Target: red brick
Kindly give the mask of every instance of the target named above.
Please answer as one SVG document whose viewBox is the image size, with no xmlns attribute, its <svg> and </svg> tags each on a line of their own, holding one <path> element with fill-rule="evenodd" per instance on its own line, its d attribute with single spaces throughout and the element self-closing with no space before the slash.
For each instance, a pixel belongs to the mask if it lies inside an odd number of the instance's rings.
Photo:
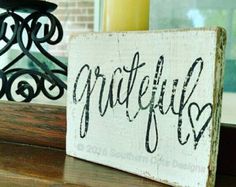
<svg viewBox="0 0 236 187">
<path fill-rule="evenodd" d="M 77 21 L 81 22 L 92 21 L 94 20 L 94 17 L 92 16 L 78 16 L 77 19 Z"/>
<path fill-rule="evenodd" d="M 75 7 L 76 6 L 76 2 L 69 2 L 65 1 L 63 2 L 59 2 L 58 4 L 58 8 L 63 7 Z"/>
<path fill-rule="evenodd" d="M 93 15 L 94 13 L 94 8 L 89 8 L 88 7 L 87 12 L 89 15 Z"/>
<path fill-rule="evenodd" d="M 94 28 L 94 24 L 93 23 L 89 23 L 88 25 L 87 23 L 87 28 L 89 29 L 93 29 Z"/>
<path fill-rule="evenodd" d="M 78 3 L 77 1 L 77 6 L 82 7 L 93 7 L 94 5 L 94 3 L 93 2 L 79 1 Z"/>
</svg>

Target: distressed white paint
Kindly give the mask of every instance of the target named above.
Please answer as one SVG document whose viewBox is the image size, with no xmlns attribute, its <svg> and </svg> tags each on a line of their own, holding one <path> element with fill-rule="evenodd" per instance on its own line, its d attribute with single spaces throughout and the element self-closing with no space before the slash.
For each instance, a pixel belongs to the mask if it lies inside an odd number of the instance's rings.
<svg viewBox="0 0 236 187">
<path fill-rule="evenodd" d="M 218 29 L 199 30 L 185 30 L 150 32 L 102 33 L 79 34 L 71 43 L 69 58 L 67 115 L 67 154 L 86 160 L 113 167 L 171 185 L 196 187 L 213 185 L 217 150 L 219 125 L 216 103 L 221 101 L 220 96 L 214 99 L 213 95 L 220 95 L 221 79 L 221 58 L 217 61 L 217 43 Z M 119 67 L 121 71 L 115 73 L 112 91 L 114 100 L 116 100 L 119 82 L 123 78 L 120 94 L 120 100 L 124 100 L 127 96 L 128 81 L 130 74 L 123 69 L 130 70 L 134 55 L 139 53 L 139 64 L 145 63 L 142 67 L 138 68 L 136 78 L 128 100 L 128 110 L 132 122 L 128 120 L 126 107 L 127 101 L 123 104 L 118 104 L 113 108 L 109 105 L 105 114 L 99 113 L 99 98 L 101 94 L 102 77 L 95 83 L 95 67 L 100 66 L 100 73 L 106 77 L 102 106 L 103 108 L 107 98 L 113 72 Z M 175 92 L 174 109 L 176 113 L 180 113 L 181 97 L 185 93 L 182 115 L 173 113 L 172 109 L 164 116 L 157 107 L 152 110 L 152 93 L 154 97 L 154 105 L 158 103 L 163 82 L 167 80 L 163 106 L 165 111 L 169 105 L 172 92 L 172 85 L 174 79 L 178 79 L 178 84 Z M 82 117 L 82 136 L 85 130 L 84 122 L 86 113 L 82 114 L 88 100 L 86 101 L 88 82 L 92 83 L 91 88 L 95 85 L 89 97 L 89 126 L 85 137 L 80 137 L 80 123 Z M 143 84 L 141 101 L 143 105 L 148 105 L 146 109 L 141 110 L 133 121 L 132 119 L 139 108 L 138 102 L 140 85 L 145 76 L 149 76 Z M 164 60 L 163 70 L 158 84 L 154 80 L 158 61 L 162 56 Z M 150 130 L 150 141 L 146 142 L 147 127 L 150 110 L 152 115 L 152 124 Z M 188 73 L 195 61 L 200 58 L 198 62 L 188 84 L 187 81 Z M 154 113 L 157 122 L 158 140 L 157 147 L 154 151 L 156 140 L 155 132 Z M 178 123 L 182 119 L 181 131 L 182 137 L 178 138 Z M 200 130 L 205 124 L 206 126 L 200 139 L 196 140 Z M 203 66 L 198 82 L 196 81 L 201 67 L 201 61 Z M 89 65 L 82 70 L 81 76 L 77 76 L 85 64 Z M 153 154 L 144 146 L 148 143 Z M 210 176 L 208 172 L 208 166 L 213 169 Z M 183 88 L 185 82 L 187 86 L 186 93 Z M 191 96 L 190 95 L 196 82 L 197 84 Z M 185 140 L 189 136 L 187 143 L 181 145 Z M 91 70 L 91 80 L 87 79 Z M 74 85 L 77 79 L 77 86 Z"/>
</svg>

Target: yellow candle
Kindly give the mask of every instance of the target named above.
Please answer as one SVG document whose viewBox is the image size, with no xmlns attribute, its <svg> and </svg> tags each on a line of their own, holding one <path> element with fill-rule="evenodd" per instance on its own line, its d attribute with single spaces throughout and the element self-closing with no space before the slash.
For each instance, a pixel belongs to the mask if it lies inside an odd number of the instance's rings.
<svg viewBox="0 0 236 187">
<path fill-rule="evenodd" d="M 103 20 L 103 24 L 102 25 L 103 31 L 121 31 L 140 30 L 148 30 L 149 26 L 149 0 L 104 0 Z"/>
</svg>

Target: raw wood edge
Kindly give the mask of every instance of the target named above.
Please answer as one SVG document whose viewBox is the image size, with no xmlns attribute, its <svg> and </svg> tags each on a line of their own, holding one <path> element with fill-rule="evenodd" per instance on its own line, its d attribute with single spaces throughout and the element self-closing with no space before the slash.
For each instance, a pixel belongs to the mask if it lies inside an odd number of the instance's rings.
<svg viewBox="0 0 236 187">
<path fill-rule="evenodd" d="M 220 123 L 222 104 L 223 86 L 224 64 L 224 52 L 226 45 L 226 33 L 225 29 L 218 27 L 216 31 L 217 33 L 216 47 L 215 68 L 214 81 L 213 104 L 213 112 L 212 116 L 213 116 L 211 137 L 212 136 L 211 144 L 210 157 L 210 161 L 208 165 L 208 180 L 206 186 L 209 187 L 214 187 L 215 185 L 216 174 L 217 164 L 217 160 L 219 145 L 220 127 Z"/>
</svg>

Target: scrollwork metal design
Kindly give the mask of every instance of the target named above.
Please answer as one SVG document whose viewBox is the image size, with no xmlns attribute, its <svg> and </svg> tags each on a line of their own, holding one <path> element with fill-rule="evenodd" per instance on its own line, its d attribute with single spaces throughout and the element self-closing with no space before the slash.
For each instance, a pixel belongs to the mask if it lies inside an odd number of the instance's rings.
<svg viewBox="0 0 236 187">
<path fill-rule="evenodd" d="M 62 97 L 67 87 L 66 83 L 61 79 L 61 75 L 67 77 L 67 66 L 49 53 L 44 49 L 43 44 L 54 45 L 58 44 L 63 39 L 63 29 L 58 19 L 52 14 L 48 12 L 42 12 L 36 11 L 24 18 L 13 11 L 8 11 L 0 15 L 0 42 L 4 43 L 4 45 L 0 50 L 0 57 L 15 45 L 18 45 L 21 51 L 19 55 L 12 60 L 0 70 L 0 78 L 3 86 L 0 89 L 0 99 L 5 95 L 9 101 L 16 101 L 12 93 L 14 89 L 16 89 L 14 93 L 23 97 L 23 102 L 29 102 L 41 93 L 48 98 L 52 100 L 56 100 Z M 21 61 L 25 56 L 38 68 L 34 69 L 28 69 L 15 67 L 17 63 Z M 47 63 L 40 61 L 30 50 L 34 45 L 47 61 Z M 20 80 L 15 88 L 13 84 L 21 77 L 26 75 L 30 76 L 31 81 L 25 80 Z M 42 25 L 40 19 L 44 17 L 50 22 Z M 54 95 L 50 92 L 57 88 L 58 94 Z M 7 19 L 12 19 L 13 23 L 12 25 L 7 24 Z M 57 68 L 51 69 L 48 63 L 52 64 Z M 46 82 L 50 84 L 49 88 L 46 87 Z M 10 29 L 12 33 L 10 37 L 8 33 Z M 40 36 L 39 31 L 44 31 Z M 33 86 L 33 81 L 35 86 Z"/>
</svg>

